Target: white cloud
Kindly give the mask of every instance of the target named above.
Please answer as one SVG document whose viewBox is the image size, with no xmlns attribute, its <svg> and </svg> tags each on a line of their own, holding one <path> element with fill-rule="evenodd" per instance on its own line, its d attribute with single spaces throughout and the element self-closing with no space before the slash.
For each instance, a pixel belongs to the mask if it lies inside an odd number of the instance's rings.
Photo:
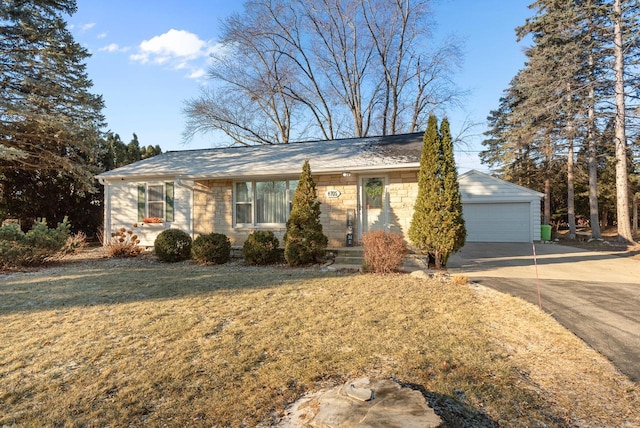
<svg viewBox="0 0 640 428">
<path fill-rule="evenodd" d="M 194 69 L 187 77 L 191 79 L 199 79 L 203 78 L 206 74 L 206 71 L 202 68 L 197 68 L 199 69 Z"/>
<path fill-rule="evenodd" d="M 96 23 L 86 23 L 88 24 L 83 24 L 81 27 L 81 31 L 87 31 L 95 27 Z"/>
<path fill-rule="evenodd" d="M 130 60 L 144 64 L 152 64 L 161 65 L 174 70 L 187 70 L 186 78 L 199 79 L 205 76 L 204 66 L 208 59 L 210 54 L 220 50 L 220 46 L 209 41 L 205 41 L 195 34 L 184 30 L 171 29 L 165 33 L 151 38 L 140 43 L 136 52 L 130 55 Z"/>
<path fill-rule="evenodd" d="M 99 39 L 103 39 L 107 37 L 107 33 L 105 32 L 98 34 L 97 37 Z"/>
<path fill-rule="evenodd" d="M 207 55 L 207 43 L 194 34 L 183 30 L 178 30 L 172 29 L 163 34 L 144 41 L 140 43 L 138 53 L 131 55 L 131 59 L 143 63 L 149 62 L 162 64 L 174 60 L 182 61 L 195 59 Z"/>
<path fill-rule="evenodd" d="M 121 47 L 117 44 L 116 43 L 112 43 L 99 49 L 99 51 L 104 51 L 112 53 L 119 52 L 125 52 L 129 50 L 131 48 L 127 47 Z"/>
</svg>

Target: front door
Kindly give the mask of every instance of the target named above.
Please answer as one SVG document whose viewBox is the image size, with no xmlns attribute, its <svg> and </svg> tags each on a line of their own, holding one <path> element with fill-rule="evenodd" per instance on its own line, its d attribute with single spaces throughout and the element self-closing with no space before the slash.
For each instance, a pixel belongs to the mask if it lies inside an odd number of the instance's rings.
<svg viewBox="0 0 640 428">
<path fill-rule="evenodd" d="M 361 182 L 362 220 L 362 233 L 378 230 L 386 230 L 388 221 L 387 218 L 387 209 L 385 177 L 362 177 Z"/>
</svg>

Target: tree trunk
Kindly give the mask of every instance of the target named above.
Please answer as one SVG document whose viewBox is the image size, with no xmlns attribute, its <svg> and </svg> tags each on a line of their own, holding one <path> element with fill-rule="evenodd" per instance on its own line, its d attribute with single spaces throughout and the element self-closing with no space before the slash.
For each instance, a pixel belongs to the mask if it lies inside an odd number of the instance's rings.
<svg viewBox="0 0 640 428">
<path fill-rule="evenodd" d="M 598 165 L 597 162 L 597 145 L 595 135 L 595 108 L 594 104 L 595 100 L 595 95 L 593 69 L 595 63 L 592 52 L 589 56 L 589 62 L 591 79 L 589 83 L 588 106 L 587 141 L 588 163 L 589 200 L 591 235 L 591 239 L 601 239 L 597 186 Z"/>
<path fill-rule="evenodd" d="M 622 17 L 621 0 L 614 0 L 614 49 L 615 99 L 616 103 L 615 132 L 616 174 L 617 227 L 618 237 L 618 241 L 629 243 L 633 242 L 633 236 L 630 225 L 627 156 L 627 150 L 625 120 L 626 115 L 625 110 L 624 67 L 624 54 L 622 38 Z"/>
<path fill-rule="evenodd" d="M 574 169 L 574 152 L 572 130 L 570 129 L 570 134 L 568 141 L 567 175 L 567 210 L 568 214 L 569 236 L 569 240 L 575 240 L 576 236 L 575 207 Z M 572 128 L 571 124 L 570 128 Z"/>
<path fill-rule="evenodd" d="M 638 231 L 638 206 L 640 199 L 640 194 L 636 194 L 633 199 L 633 210 L 632 227 L 632 231 L 635 235 Z"/>
<path fill-rule="evenodd" d="M 567 143 L 568 147 L 567 164 L 567 211 L 568 215 L 569 237 L 570 240 L 575 240 L 576 236 L 575 207 L 575 190 L 574 167 L 574 129 L 573 120 L 570 119 L 567 125 Z M 567 105 L 569 105 L 571 101 L 571 86 L 570 82 L 567 86 Z"/>
<path fill-rule="evenodd" d="M 551 181 L 549 177 L 545 177 L 544 182 L 544 195 L 545 193 L 544 202 L 544 224 L 551 224 L 551 203 L 550 205 L 551 197 Z"/>
</svg>

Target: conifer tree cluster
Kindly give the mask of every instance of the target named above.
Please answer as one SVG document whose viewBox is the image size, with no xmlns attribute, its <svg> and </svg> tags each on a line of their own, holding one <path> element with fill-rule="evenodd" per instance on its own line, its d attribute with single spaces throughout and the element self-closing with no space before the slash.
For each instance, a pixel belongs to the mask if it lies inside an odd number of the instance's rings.
<svg viewBox="0 0 640 428">
<path fill-rule="evenodd" d="M 414 247 L 424 254 L 428 254 L 434 261 L 436 268 L 444 267 L 450 255 L 461 249 L 465 242 L 466 233 L 453 150 L 448 120 L 443 118 L 439 132 L 436 116 L 431 114 L 425 134 L 418 180 L 419 189 L 414 209 L 414 213 L 408 233 Z"/>
<path fill-rule="evenodd" d="M 317 199 L 316 186 L 311 175 L 309 161 L 305 160 L 298 184 L 294 194 L 291 211 L 284 237 L 284 254 L 288 265 L 295 266 L 316 263 L 323 257 L 329 239 L 324 235 L 320 217 L 320 203 Z"/>
</svg>

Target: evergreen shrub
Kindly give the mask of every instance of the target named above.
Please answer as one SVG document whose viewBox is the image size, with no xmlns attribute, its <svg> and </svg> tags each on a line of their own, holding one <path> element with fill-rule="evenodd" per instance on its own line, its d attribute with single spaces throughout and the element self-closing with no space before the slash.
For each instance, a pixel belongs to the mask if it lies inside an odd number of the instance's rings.
<svg viewBox="0 0 640 428">
<path fill-rule="evenodd" d="M 444 118 L 439 132 L 436 116 L 430 115 L 423 140 L 423 146 L 418 177 L 418 193 L 414 207 L 414 212 L 408 232 L 409 239 L 417 252 L 428 255 L 434 262 L 436 270 L 445 267 L 449 256 L 460 250 L 465 243 L 466 235 L 466 229 L 464 219 L 462 215 L 462 206 L 453 151 L 453 147 L 448 120 Z"/>
<path fill-rule="evenodd" d="M 407 247 L 401 235 L 378 230 L 370 232 L 364 233 L 362 237 L 364 262 L 366 269 L 376 273 L 390 273 L 396 271 L 402 265 L 407 252 Z"/>
<path fill-rule="evenodd" d="M 230 259 L 231 251 L 231 244 L 229 239 L 226 235 L 218 233 L 210 233 L 210 234 L 198 236 L 193 242 L 191 253 L 192 253 L 192 257 L 197 263 L 204 264 L 224 264 Z"/>
<path fill-rule="evenodd" d="M 177 229 L 166 229 L 157 236 L 154 242 L 154 250 L 157 257 L 164 262 L 177 262 L 187 260 L 191 258 L 192 241 L 191 237 L 184 231 Z"/>
<path fill-rule="evenodd" d="M 290 266 L 296 266 L 317 263 L 323 258 L 329 239 L 324 235 L 322 225 L 320 221 L 320 203 L 317 199 L 316 186 L 312 178 L 309 161 L 306 160 L 293 198 L 291 211 L 284 238 L 285 259 Z"/>
<path fill-rule="evenodd" d="M 246 263 L 252 265 L 264 265 L 276 263 L 281 260 L 281 254 L 279 248 L 279 241 L 272 231 L 255 231 L 248 237 L 243 246 L 243 256 Z"/>
<path fill-rule="evenodd" d="M 56 228 L 49 228 L 45 219 L 38 220 L 27 233 L 22 232 L 18 224 L 12 223 L 0 227 L 0 268 L 9 268 L 23 266 L 33 266 L 40 265 L 53 258 L 65 251 L 65 247 L 70 237 L 70 225 L 66 217 L 60 224 L 59 222 Z"/>
</svg>

